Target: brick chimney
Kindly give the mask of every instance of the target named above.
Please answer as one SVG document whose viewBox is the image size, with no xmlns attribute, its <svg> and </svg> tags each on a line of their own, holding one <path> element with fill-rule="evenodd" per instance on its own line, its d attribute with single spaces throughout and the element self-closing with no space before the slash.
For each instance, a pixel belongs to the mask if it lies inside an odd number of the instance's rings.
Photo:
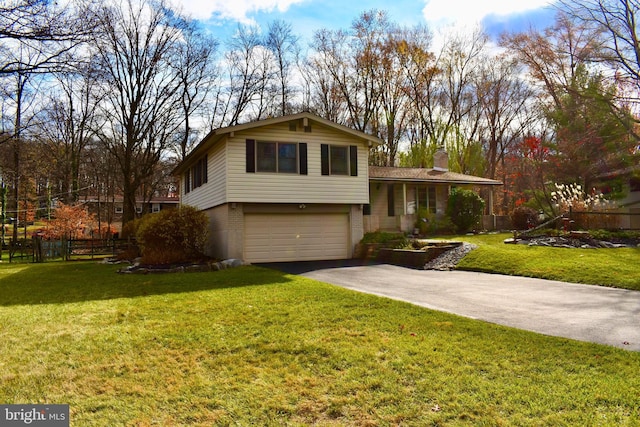
<svg viewBox="0 0 640 427">
<path fill-rule="evenodd" d="M 448 155 L 444 148 L 440 147 L 434 154 L 434 165 L 433 169 L 436 171 L 440 171 L 444 172 L 448 171 Z"/>
</svg>

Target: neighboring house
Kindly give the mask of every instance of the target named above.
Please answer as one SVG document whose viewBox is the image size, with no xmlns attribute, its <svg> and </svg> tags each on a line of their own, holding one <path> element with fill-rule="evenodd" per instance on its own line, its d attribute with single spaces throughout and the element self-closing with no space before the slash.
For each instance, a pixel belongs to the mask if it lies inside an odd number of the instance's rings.
<svg viewBox="0 0 640 427">
<path fill-rule="evenodd" d="M 412 232 L 415 227 L 418 211 L 422 208 L 428 211 L 435 218 L 444 218 L 450 187 L 465 187 L 478 188 L 502 185 L 500 181 L 462 174 L 452 172 L 448 170 L 448 157 L 445 151 L 439 150 L 434 156 L 434 169 L 420 168 L 377 167 L 373 166 L 369 167 L 370 193 L 370 204 L 365 211 L 364 221 L 365 225 L 365 232 L 381 230 Z M 493 215 L 493 201 L 491 196 L 492 192 L 488 192 L 489 196 L 486 202 L 489 209 L 489 216 Z M 486 228 L 496 228 L 489 224 Z"/>
<path fill-rule="evenodd" d="M 623 191 L 626 195 L 624 199 L 614 201 L 618 207 L 617 211 L 626 215 L 617 216 L 618 223 L 616 228 L 631 230 L 640 230 L 640 164 L 621 170 L 612 171 L 599 177 L 598 187 L 605 189 L 612 183 L 616 186 L 620 186 L 619 190 Z M 605 191 L 605 199 L 608 195 Z"/>
<path fill-rule="evenodd" d="M 308 112 L 214 130 L 194 149 L 173 172 L 180 177 L 181 203 L 194 206 L 204 211 L 210 219 L 208 254 L 217 258 L 237 258 L 252 262 L 333 259 L 352 258 L 355 245 L 363 238 L 363 207 L 369 203 L 368 164 L 369 147 L 382 143 L 380 139 L 321 118 Z"/>
<path fill-rule="evenodd" d="M 123 196 L 116 196 L 103 201 L 94 196 L 86 196 L 82 202 L 88 207 L 90 212 L 97 216 L 100 211 L 102 221 L 113 223 L 119 229 L 121 224 L 123 211 Z M 156 213 L 166 209 L 178 207 L 180 203 L 180 198 L 176 195 L 166 197 L 156 196 L 146 201 L 139 199 L 136 200 L 136 214 L 141 215 L 147 213 Z"/>
<path fill-rule="evenodd" d="M 352 258 L 355 246 L 367 231 L 382 229 L 411 231 L 413 227 L 408 209 L 412 202 L 422 204 L 425 196 L 437 212 L 443 212 L 450 185 L 496 185 L 500 182 L 451 173 L 437 168 L 430 170 L 368 167 L 369 147 L 383 143 L 380 139 L 307 113 L 301 113 L 214 130 L 194 149 L 173 172 L 180 177 L 181 203 L 197 207 L 206 213 L 210 220 L 207 253 L 217 258 L 237 258 L 252 262 L 339 259 Z M 387 205 L 393 199 L 393 216 Z"/>
</svg>

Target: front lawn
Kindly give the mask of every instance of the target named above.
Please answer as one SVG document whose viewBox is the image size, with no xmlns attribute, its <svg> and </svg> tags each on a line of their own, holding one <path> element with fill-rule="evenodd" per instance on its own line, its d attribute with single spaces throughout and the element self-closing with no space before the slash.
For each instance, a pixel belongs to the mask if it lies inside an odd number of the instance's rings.
<svg viewBox="0 0 640 427">
<path fill-rule="evenodd" d="M 81 262 L 13 265 L 0 264 L 0 371 L 2 376 L 0 403 L 69 403 L 72 426 L 285 425 L 355 426 L 396 425 L 551 425 L 637 425 L 640 421 L 638 401 L 640 353 L 530 333 L 450 315 L 379 297 L 357 293 L 311 280 L 257 267 L 247 267 L 219 272 L 160 275 L 115 275 L 117 267 Z"/>
<path fill-rule="evenodd" d="M 459 236 L 453 239 L 476 243 L 479 247 L 466 256 L 458 265 L 458 269 L 542 278 L 570 282 L 608 286 L 636 290 L 640 290 L 640 248 L 598 249 L 577 249 L 542 247 L 531 247 L 524 245 L 503 244 L 503 240 L 513 236 L 509 234 L 485 234 L 487 235 Z"/>
</svg>

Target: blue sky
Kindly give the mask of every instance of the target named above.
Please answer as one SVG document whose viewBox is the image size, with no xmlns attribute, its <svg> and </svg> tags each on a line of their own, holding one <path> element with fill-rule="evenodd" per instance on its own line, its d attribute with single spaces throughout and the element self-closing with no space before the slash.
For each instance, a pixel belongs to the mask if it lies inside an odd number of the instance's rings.
<svg viewBox="0 0 640 427">
<path fill-rule="evenodd" d="M 550 6 L 551 0 L 371 0 L 174 0 L 183 11 L 205 23 L 222 42 L 231 35 L 239 23 L 246 24 L 257 24 L 264 28 L 271 22 L 277 19 L 290 23 L 295 33 L 304 39 L 309 40 L 314 32 L 322 28 L 335 29 L 347 29 L 356 18 L 364 11 L 373 9 L 386 10 L 392 21 L 404 25 L 427 24 L 434 32 L 454 26 L 469 29 L 481 23 L 493 36 L 504 30 L 526 29 L 532 25 L 542 29 L 552 21 L 554 11 Z"/>
</svg>

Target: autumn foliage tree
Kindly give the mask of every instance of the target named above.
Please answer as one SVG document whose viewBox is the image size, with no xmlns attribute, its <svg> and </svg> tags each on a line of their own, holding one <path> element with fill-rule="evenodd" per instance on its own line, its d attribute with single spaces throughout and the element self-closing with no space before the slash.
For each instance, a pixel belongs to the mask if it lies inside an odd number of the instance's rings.
<svg viewBox="0 0 640 427">
<path fill-rule="evenodd" d="M 46 238 L 66 238 L 75 239 L 80 237 L 86 233 L 88 229 L 92 228 L 95 222 L 94 216 L 82 205 L 67 205 L 60 202 L 53 212 L 53 219 L 48 222 L 47 227 L 44 234 Z"/>
</svg>

